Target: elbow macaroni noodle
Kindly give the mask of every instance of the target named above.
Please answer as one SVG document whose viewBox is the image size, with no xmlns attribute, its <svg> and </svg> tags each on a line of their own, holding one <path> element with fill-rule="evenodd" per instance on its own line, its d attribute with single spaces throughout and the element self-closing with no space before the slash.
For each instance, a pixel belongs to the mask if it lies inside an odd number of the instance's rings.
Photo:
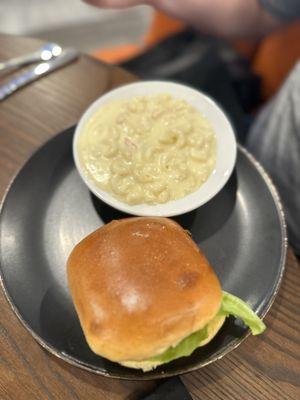
<svg viewBox="0 0 300 400">
<path fill-rule="evenodd" d="M 85 175 L 97 186 L 122 201 L 131 205 L 140 204 L 157 204 L 179 199 L 197 190 L 208 178 L 215 166 L 216 160 L 216 138 L 212 127 L 206 118 L 184 100 L 177 99 L 166 94 L 138 97 L 127 100 L 116 100 L 104 105 L 89 119 L 79 137 L 78 142 L 78 154 Z"/>
</svg>

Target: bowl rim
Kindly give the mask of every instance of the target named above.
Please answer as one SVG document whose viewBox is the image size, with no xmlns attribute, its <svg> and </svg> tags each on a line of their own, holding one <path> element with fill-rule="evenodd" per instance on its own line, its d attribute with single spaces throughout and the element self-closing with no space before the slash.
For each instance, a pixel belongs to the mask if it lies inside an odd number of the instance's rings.
<svg viewBox="0 0 300 400">
<path fill-rule="evenodd" d="M 223 109 L 216 101 L 206 94 L 199 90 L 187 85 L 171 81 L 157 80 L 150 80 L 146 81 L 140 81 L 122 85 L 106 92 L 91 103 L 81 116 L 76 126 L 72 144 L 73 159 L 77 170 L 81 178 L 91 192 L 102 201 L 112 207 L 130 215 L 139 216 L 148 216 L 171 217 L 190 212 L 208 202 L 221 191 L 229 179 L 235 167 L 237 155 L 237 145 L 235 133 L 232 123 Z M 208 180 L 203 183 L 197 190 L 177 200 L 172 200 L 165 203 L 154 205 L 142 204 L 134 205 L 130 205 L 116 198 L 111 194 L 96 186 L 84 173 L 79 158 L 77 145 L 79 137 L 86 122 L 95 112 L 98 109 L 109 101 L 112 96 L 115 101 L 114 96 L 135 88 L 142 87 L 156 86 L 160 87 L 161 85 L 176 89 L 192 94 L 205 102 L 218 113 L 226 125 L 226 134 L 231 141 L 232 149 L 232 155 L 227 170 L 227 174 L 220 179 L 220 183 L 203 198 L 201 199 L 186 202 L 190 196 L 197 196 L 198 191 L 203 189 Z M 128 93 L 128 98 L 137 96 L 137 94 L 132 94 Z M 171 204 L 173 212 L 167 207 Z M 213 175 L 216 169 L 210 175 L 208 179 Z M 162 93 L 168 89 L 162 89 Z M 212 121 L 206 117 L 210 122 Z"/>
</svg>

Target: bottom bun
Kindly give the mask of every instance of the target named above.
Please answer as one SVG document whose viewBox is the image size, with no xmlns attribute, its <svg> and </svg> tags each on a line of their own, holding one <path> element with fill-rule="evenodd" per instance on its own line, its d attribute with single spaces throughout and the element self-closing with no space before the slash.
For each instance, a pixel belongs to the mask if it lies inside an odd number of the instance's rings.
<svg viewBox="0 0 300 400">
<path fill-rule="evenodd" d="M 207 328 L 208 337 L 200 342 L 199 343 L 198 347 L 201 347 L 209 343 L 215 336 L 221 328 L 224 322 L 226 317 L 224 316 L 216 315 L 218 316 L 214 317 L 212 321 L 208 323 Z M 136 369 L 141 369 L 145 372 L 152 370 L 156 368 L 160 365 L 164 364 L 165 363 L 155 360 L 147 360 L 143 361 L 130 361 L 120 362 L 120 364 L 126 367 Z"/>
</svg>

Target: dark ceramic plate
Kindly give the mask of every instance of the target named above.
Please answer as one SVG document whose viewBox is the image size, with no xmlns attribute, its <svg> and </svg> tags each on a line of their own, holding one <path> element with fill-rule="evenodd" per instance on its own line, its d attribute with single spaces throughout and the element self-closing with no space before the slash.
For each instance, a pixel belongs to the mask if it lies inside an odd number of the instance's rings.
<svg viewBox="0 0 300 400">
<path fill-rule="evenodd" d="M 0 221 L 1 233 L 1 274 L 3 289 L 14 311 L 22 323 L 41 345 L 55 355 L 74 365 L 105 376 L 128 379 L 151 379 L 170 376 L 198 369 L 218 359 L 239 345 L 249 332 L 242 324 L 233 319 L 228 319 L 220 332 L 210 344 L 197 350 L 189 357 L 179 359 L 148 373 L 126 368 L 95 355 L 87 345 L 72 303 L 66 281 L 66 260 L 74 245 L 95 229 L 108 222 L 125 216 L 95 198 L 81 180 L 74 166 L 72 155 L 72 138 L 74 128 L 62 133 L 47 143 L 32 156 L 11 184 L 3 204 Z M 239 149 L 236 170 L 223 190 L 207 204 L 192 212 L 175 218 L 182 226 L 190 230 L 194 239 L 208 257 L 221 281 L 223 288 L 247 301 L 260 316 L 264 316 L 273 302 L 281 280 L 285 264 L 286 246 L 285 224 L 278 197 L 270 181 L 259 165 L 243 149 Z"/>
</svg>

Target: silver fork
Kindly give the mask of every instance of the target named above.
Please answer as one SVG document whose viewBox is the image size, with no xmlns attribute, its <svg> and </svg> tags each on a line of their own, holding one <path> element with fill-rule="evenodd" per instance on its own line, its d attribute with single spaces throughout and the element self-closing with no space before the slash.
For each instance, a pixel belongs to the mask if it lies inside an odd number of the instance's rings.
<svg viewBox="0 0 300 400">
<path fill-rule="evenodd" d="M 51 59 L 60 55 L 63 49 L 58 45 L 54 43 L 47 43 L 35 52 L 14 58 L 8 60 L 0 63 L 0 75 L 5 74 L 11 71 L 26 65 L 37 62 L 44 61 L 48 61 Z"/>
</svg>

